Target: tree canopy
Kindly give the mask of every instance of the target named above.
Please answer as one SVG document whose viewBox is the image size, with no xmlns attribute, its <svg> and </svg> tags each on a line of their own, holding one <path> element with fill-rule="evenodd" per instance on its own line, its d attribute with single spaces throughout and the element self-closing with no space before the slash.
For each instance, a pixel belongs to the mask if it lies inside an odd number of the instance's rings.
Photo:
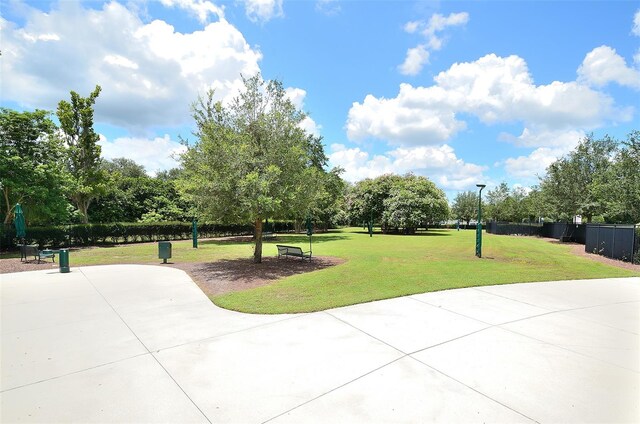
<svg viewBox="0 0 640 424">
<path fill-rule="evenodd" d="M 416 228 L 447 219 L 449 214 L 448 204 L 444 193 L 425 177 L 409 174 L 402 176 L 388 174 L 372 179 L 366 179 L 357 183 L 349 190 L 346 203 L 351 222 L 359 224 L 365 222 L 379 222 L 385 231 L 392 229 L 401 230 L 406 233 L 413 233 Z"/>
<path fill-rule="evenodd" d="M 474 191 L 465 191 L 456 195 L 452 207 L 452 213 L 455 218 L 465 221 L 468 226 L 472 218 L 477 218 L 478 196 Z"/>
<path fill-rule="evenodd" d="M 61 141 L 55 134 L 56 126 L 49 117 L 50 113 L 42 110 L 31 112 L 19 112 L 1 107 L 0 112 L 0 186 L 3 196 L 2 208 L 4 224 L 9 223 L 13 215 L 13 209 L 16 203 L 22 204 L 30 221 L 40 221 L 58 223 L 67 219 L 68 215 L 67 208 L 68 204 L 64 196 L 64 189 L 67 178 Z"/>
<path fill-rule="evenodd" d="M 608 136 L 601 139 L 594 139 L 591 134 L 579 143 L 575 150 L 550 165 L 547 169 L 547 173 L 541 182 L 541 188 L 554 213 L 560 218 L 570 220 L 576 215 L 583 215 L 589 222 L 594 215 L 601 215 L 604 211 L 603 204 L 594 189 L 594 181 L 598 179 L 602 181 L 607 175 L 617 148 L 617 142 Z"/>
<path fill-rule="evenodd" d="M 199 215 L 219 222 L 238 223 L 252 222 L 255 228 L 254 262 L 262 262 L 262 227 L 265 219 L 298 215 L 307 208 L 317 189 L 320 171 L 318 167 L 324 157 L 322 147 L 313 136 L 306 133 L 299 125 L 306 115 L 294 106 L 279 81 L 266 81 L 258 74 L 249 78 L 243 78 L 244 87 L 240 94 L 228 105 L 214 101 L 212 91 L 193 105 L 193 115 L 197 128 L 195 135 L 197 139 L 181 157 L 182 168 L 181 187 L 196 207 Z"/>
<path fill-rule="evenodd" d="M 71 176 L 69 191 L 69 196 L 81 215 L 84 223 L 89 223 L 88 211 L 90 203 L 106 191 L 106 177 L 100 166 L 101 158 L 101 148 L 98 144 L 99 136 L 94 130 L 93 126 L 94 104 L 101 91 L 100 86 L 96 86 L 93 92 L 86 98 L 81 97 L 78 93 L 71 91 L 71 102 L 61 100 L 58 105 L 57 114 L 63 135 L 68 151 L 68 168 Z"/>
</svg>

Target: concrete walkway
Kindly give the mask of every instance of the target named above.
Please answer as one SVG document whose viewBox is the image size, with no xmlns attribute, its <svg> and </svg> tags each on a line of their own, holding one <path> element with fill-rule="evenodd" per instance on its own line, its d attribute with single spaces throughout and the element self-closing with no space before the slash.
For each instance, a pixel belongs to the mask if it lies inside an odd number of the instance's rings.
<svg viewBox="0 0 640 424">
<path fill-rule="evenodd" d="M 0 275 L 1 327 L 0 422 L 5 423 L 23 422 L 128 422 L 349 423 L 396 422 L 640 422 L 640 278 L 534 283 L 451 290 L 363 304 L 311 314 L 264 316 L 235 313 L 215 307 L 183 271 L 157 266 L 122 265 L 75 268 L 68 274 L 44 271 Z"/>
</svg>

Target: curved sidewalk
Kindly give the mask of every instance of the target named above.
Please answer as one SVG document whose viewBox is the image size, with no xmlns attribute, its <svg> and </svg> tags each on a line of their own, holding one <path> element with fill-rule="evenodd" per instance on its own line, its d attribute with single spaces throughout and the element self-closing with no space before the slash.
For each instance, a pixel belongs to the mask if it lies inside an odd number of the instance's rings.
<svg viewBox="0 0 640 424">
<path fill-rule="evenodd" d="M 183 271 L 161 266 L 118 265 L 75 268 L 68 275 L 48 270 L 0 275 L 1 325 L 0 394 L 0 422 L 181 422 L 295 423 L 448 422 L 640 422 L 640 278 L 531 283 L 461 289 L 403 297 L 308 314 L 263 316 L 237 313 L 215 307 Z"/>
</svg>

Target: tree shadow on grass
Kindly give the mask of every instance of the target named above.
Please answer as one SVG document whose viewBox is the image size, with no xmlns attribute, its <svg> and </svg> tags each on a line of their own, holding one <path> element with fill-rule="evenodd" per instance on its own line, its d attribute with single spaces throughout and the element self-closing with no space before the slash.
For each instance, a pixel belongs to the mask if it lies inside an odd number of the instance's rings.
<svg viewBox="0 0 640 424">
<path fill-rule="evenodd" d="M 220 278 L 231 280 L 253 279 L 278 280 L 285 277 L 302 273 L 310 272 L 332 266 L 344 261 L 333 258 L 318 257 L 314 258 L 310 261 L 296 258 L 284 259 L 279 259 L 271 257 L 262 258 L 262 263 L 254 263 L 252 258 L 230 259 L 208 263 L 200 264 L 199 269 Z"/>
<path fill-rule="evenodd" d="M 275 237 L 262 240 L 263 244 L 304 244 L 308 245 L 309 241 L 309 237 L 304 234 L 277 234 Z M 221 245 L 239 243 L 252 243 L 255 241 L 252 236 L 248 235 L 249 236 L 235 236 L 212 240 L 203 240 L 198 243 L 202 244 Z M 322 233 L 319 235 L 312 235 L 312 244 L 343 240 L 347 239 L 346 235 L 335 234 L 329 235 Z"/>
<path fill-rule="evenodd" d="M 440 230 L 429 230 L 427 231 L 423 231 L 412 234 L 404 234 L 401 232 L 389 232 L 385 233 L 378 231 L 374 231 L 373 234 L 375 236 L 391 236 L 398 235 L 410 237 L 420 237 L 443 236 L 451 236 L 450 231 Z M 354 231 L 351 233 L 358 234 L 364 234 L 368 235 L 370 233 L 366 230 L 359 231 Z"/>
</svg>

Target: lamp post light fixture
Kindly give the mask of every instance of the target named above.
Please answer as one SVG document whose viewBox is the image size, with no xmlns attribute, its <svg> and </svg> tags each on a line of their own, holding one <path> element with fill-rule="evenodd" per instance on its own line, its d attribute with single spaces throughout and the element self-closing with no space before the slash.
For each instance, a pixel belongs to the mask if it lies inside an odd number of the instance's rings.
<svg viewBox="0 0 640 424">
<path fill-rule="evenodd" d="M 479 187 L 478 204 L 478 213 L 476 233 L 476 256 L 480 259 L 482 256 L 482 226 L 481 221 L 482 217 L 481 208 L 481 196 L 482 190 L 487 186 L 484 184 L 476 184 L 477 187 Z"/>
</svg>

